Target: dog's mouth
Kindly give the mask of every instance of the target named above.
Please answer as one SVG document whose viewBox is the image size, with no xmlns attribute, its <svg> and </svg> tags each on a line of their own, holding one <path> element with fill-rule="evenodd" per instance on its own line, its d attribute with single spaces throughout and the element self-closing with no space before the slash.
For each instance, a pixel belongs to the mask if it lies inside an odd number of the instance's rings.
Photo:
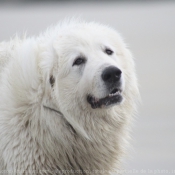
<svg viewBox="0 0 175 175">
<path fill-rule="evenodd" d="M 112 90 L 106 97 L 99 99 L 91 95 L 88 95 L 87 98 L 88 103 L 90 104 L 93 109 L 98 108 L 108 107 L 114 105 L 114 104 L 118 104 L 122 102 L 123 98 L 121 93 L 122 93 L 121 89 L 118 89 L 116 88 Z"/>
</svg>

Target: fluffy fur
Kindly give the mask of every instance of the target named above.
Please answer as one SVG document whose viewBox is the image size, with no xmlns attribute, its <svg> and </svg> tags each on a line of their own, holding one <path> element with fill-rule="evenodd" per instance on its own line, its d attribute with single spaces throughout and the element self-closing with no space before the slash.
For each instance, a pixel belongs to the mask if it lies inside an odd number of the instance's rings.
<svg viewBox="0 0 175 175">
<path fill-rule="evenodd" d="M 128 130 L 130 121 L 136 111 L 136 103 L 138 95 L 138 91 L 134 65 L 132 57 L 118 33 L 109 27 L 91 22 L 74 21 L 64 22 L 50 28 L 38 37 L 20 39 L 17 37 L 9 42 L 2 42 L 0 45 L 0 171 L 9 174 L 58 174 L 80 173 L 83 174 L 107 174 L 119 168 L 121 157 L 125 149 L 128 136 Z M 105 107 L 93 109 L 87 101 L 87 95 L 92 94 L 99 98 L 105 96 L 105 88 L 101 82 L 100 75 L 103 68 L 109 65 L 114 65 L 118 67 L 122 70 L 122 90 L 123 102 L 110 107 Z M 84 67 L 72 66 L 74 59 L 78 56 L 82 56 L 87 58 L 86 63 Z M 111 56 L 105 54 L 104 51 L 105 46 L 111 48 L 115 53 Z"/>
</svg>

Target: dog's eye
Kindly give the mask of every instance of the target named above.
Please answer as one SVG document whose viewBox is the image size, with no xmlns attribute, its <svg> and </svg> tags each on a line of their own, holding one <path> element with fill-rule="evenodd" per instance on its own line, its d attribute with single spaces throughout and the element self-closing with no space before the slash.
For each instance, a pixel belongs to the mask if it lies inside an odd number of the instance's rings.
<svg viewBox="0 0 175 175">
<path fill-rule="evenodd" d="M 78 59 L 77 57 L 73 63 L 73 66 L 77 65 L 77 66 L 85 63 L 86 61 L 86 59 L 82 57 L 78 57 Z"/>
<path fill-rule="evenodd" d="M 106 47 L 105 52 L 106 54 L 111 55 L 113 54 L 113 51 L 111 49 L 107 48 Z"/>
</svg>

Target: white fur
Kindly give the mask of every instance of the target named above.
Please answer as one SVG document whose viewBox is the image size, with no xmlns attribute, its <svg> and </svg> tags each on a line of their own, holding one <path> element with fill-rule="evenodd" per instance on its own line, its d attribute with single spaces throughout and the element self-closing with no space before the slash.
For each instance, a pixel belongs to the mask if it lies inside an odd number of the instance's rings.
<svg viewBox="0 0 175 175">
<path fill-rule="evenodd" d="M 64 22 L 50 28 L 43 34 L 35 38 L 26 38 L 22 39 L 16 38 L 9 42 L 4 42 L 0 44 L 0 171 L 6 171 L 7 174 L 23 174 L 32 172 L 36 174 L 56 174 L 56 171 L 60 171 L 64 174 L 68 174 L 68 171 L 77 171 L 84 170 L 83 174 L 108 174 L 116 168 L 119 168 L 121 157 L 125 149 L 128 136 L 128 131 L 130 120 L 136 112 L 136 103 L 138 95 L 138 91 L 134 65 L 132 57 L 118 33 L 109 27 L 94 23 L 89 23 L 73 20 L 69 22 Z M 110 65 L 114 65 L 122 70 L 122 85 L 124 101 L 120 104 L 107 108 L 92 109 L 86 100 L 87 94 L 91 93 L 98 98 L 107 96 L 103 83 L 100 78 L 102 69 Z M 86 56 L 87 60 L 85 67 L 72 66 L 74 59 L 80 55 Z M 111 56 L 104 53 L 104 47 L 110 47 L 115 53 Z M 52 88 L 49 81 L 51 76 L 55 77 L 55 82 Z M 62 113 L 62 114 L 49 109 L 50 108 L 56 110 Z"/>
</svg>

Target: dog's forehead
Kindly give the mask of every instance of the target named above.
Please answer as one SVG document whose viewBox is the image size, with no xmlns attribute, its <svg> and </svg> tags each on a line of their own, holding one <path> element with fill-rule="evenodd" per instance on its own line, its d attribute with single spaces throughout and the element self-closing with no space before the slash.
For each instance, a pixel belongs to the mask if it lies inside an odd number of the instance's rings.
<svg viewBox="0 0 175 175">
<path fill-rule="evenodd" d="M 109 48 L 115 52 L 120 53 L 122 49 L 120 48 L 124 46 L 122 40 L 121 41 L 120 36 L 114 29 L 104 26 L 95 25 L 90 26 L 88 25 L 86 26 L 76 26 L 73 28 L 66 28 L 66 30 L 59 32 L 59 36 L 55 39 L 57 40 L 56 44 L 57 52 L 59 55 L 63 55 L 70 58 L 70 54 L 75 53 L 76 51 L 77 54 L 86 53 L 86 55 L 93 51 L 93 53 L 104 50 L 107 48 Z"/>
<path fill-rule="evenodd" d="M 64 35 L 63 34 L 61 38 L 62 42 L 60 42 L 63 47 L 67 50 L 76 50 L 81 48 L 82 49 L 89 49 L 87 48 L 99 49 L 106 47 L 104 46 L 112 45 L 112 43 L 110 39 L 107 34 L 96 33 L 86 33 L 82 31 L 78 32 L 79 31 L 74 31 L 76 32 L 72 32 Z"/>
</svg>

